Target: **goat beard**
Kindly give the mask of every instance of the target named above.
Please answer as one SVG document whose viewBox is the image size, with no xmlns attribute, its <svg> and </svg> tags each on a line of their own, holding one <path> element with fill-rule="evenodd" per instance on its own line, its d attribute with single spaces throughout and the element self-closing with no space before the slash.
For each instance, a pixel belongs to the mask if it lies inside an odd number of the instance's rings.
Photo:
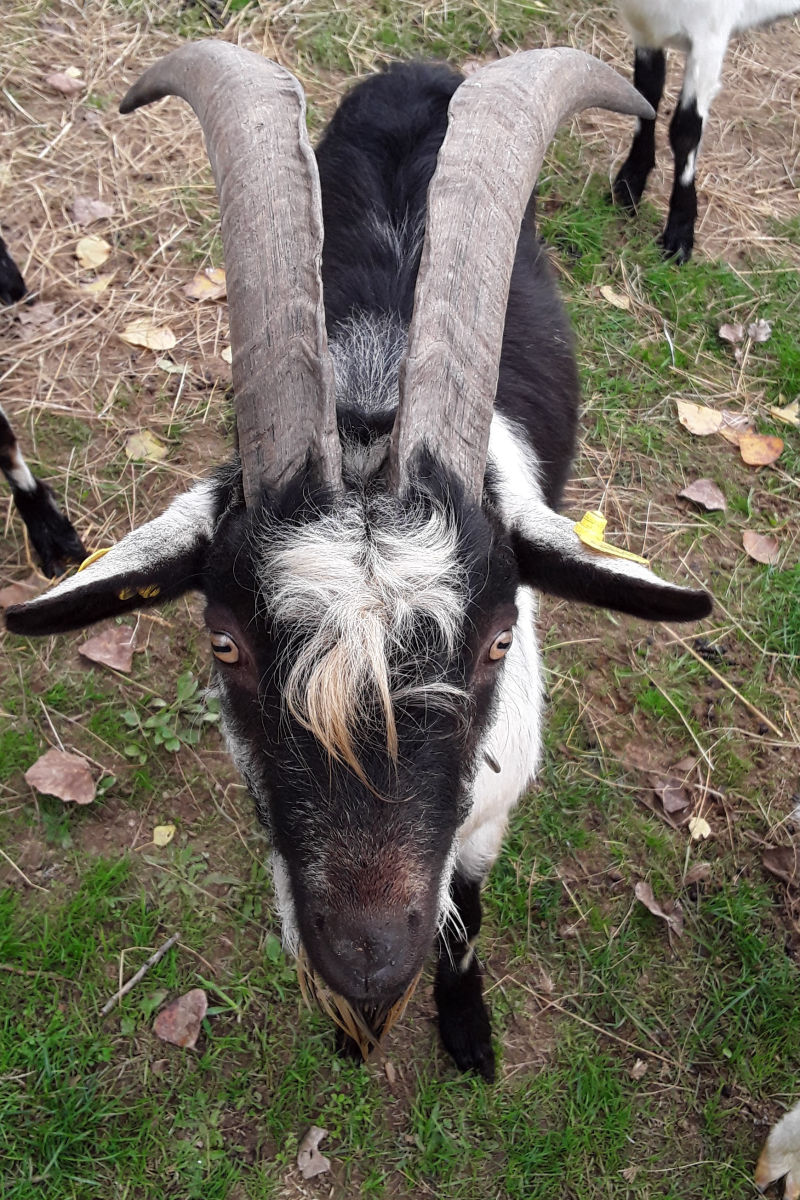
<svg viewBox="0 0 800 1200">
<path fill-rule="evenodd" d="M 404 993 L 395 1001 L 369 1006 L 356 1006 L 330 988 L 311 964 L 305 951 L 301 946 L 296 958 L 297 973 L 301 994 L 308 1007 L 317 1007 L 354 1042 L 365 1061 L 382 1045 L 384 1038 L 395 1024 L 403 1015 L 418 985 L 423 970 L 417 973 Z"/>
</svg>

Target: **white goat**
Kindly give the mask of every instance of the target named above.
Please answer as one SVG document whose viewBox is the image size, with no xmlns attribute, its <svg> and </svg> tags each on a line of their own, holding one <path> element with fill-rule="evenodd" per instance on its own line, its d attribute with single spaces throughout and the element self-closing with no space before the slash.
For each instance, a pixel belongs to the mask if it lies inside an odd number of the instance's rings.
<svg viewBox="0 0 800 1200">
<path fill-rule="evenodd" d="M 656 111 L 661 100 L 665 77 L 665 48 L 673 47 L 686 51 L 686 65 L 681 95 L 670 125 L 670 141 L 676 163 L 667 224 L 660 239 L 665 255 L 681 263 L 688 260 L 693 249 L 697 204 L 695 181 L 696 160 L 709 109 L 718 90 L 723 60 L 731 35 L 800 11 L 800 0 L 616 0 L 619 12 L 635 44 L 634 84 Z M 639 119 L 628 158 L 616 178 L 613 189 L 615 201 L 631 211 L 637 208 L 655 160 L 655 120 Z"/>
</svg>

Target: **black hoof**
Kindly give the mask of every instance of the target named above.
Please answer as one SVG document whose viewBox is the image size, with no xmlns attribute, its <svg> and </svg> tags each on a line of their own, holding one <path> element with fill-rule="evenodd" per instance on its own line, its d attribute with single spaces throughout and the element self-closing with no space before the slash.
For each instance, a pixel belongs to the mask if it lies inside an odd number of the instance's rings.
<svg viewBox="0 0 800 1200">
<path fill-rule="evenodd" d="M 689 261 L 692 255 L 694 240 L 692 228 L 681 225 L 676 227 L 668 225 L 659 237 L 658 241 L 664 259 L 673 261 L 678 265 L 682 265 Z"/>
<path fill-rule="evenodd" d="M 477 962 L 474 958 L 464 973 L 454 971 L 449 964 L 440 963 L 434 990 L 438 1016 L 439 1031 L 443 1044 L 460 1071 L 475 1073 L 490 1083 L 494 1082 L 496 1071 L 489 1016 L 483 999 L 481 973 Z"/>
<path fill-rule="evenodd" d="M 640 204 L 645 184 L 645 180 L 627 176 L 620 173 L 614 181 L 609 201 L 631 216 L 635 215 Z"/>
</svg>

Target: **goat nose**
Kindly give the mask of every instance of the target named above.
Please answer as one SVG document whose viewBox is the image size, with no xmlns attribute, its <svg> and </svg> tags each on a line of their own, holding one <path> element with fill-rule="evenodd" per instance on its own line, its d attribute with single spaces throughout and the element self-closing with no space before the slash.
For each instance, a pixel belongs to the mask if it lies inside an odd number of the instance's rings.
<svg viewBox="0 0 800 1200">
<path fill-rule="evenodd" d="M 329 911 L 316 917 L 314 923 L 318 937 L 316 949 L 321 972 L 331 986 L 346 998 L 363 1001 L 394 999 L 400 996 L 419 967 L 419 953 L 414 941 L 421 922 L 416 912 L 388 912 L 357 914 Z"/>
</svg>

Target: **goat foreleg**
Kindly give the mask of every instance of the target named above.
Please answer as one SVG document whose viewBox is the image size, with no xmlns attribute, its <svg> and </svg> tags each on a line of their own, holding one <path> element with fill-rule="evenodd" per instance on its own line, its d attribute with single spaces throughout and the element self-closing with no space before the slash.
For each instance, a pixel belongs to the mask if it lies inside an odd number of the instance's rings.
<svg viewBox="0 0 800 1200">
<path fill-rule="evenodd" d="M 470 881 L 456 871 L 451 884 L 451 899 L 457 915 L 439 937 L 439 952 L 434 989 L 440 1034 L 444 1045 L 461 1071 L 472 1070 L 491 1083 L 495 1078 L 495 1064 L 490 1022 L 482 992 L 482 972 L 475 953 L 475 944 L 481 924 L 480 881 Z"/>
</svg>

